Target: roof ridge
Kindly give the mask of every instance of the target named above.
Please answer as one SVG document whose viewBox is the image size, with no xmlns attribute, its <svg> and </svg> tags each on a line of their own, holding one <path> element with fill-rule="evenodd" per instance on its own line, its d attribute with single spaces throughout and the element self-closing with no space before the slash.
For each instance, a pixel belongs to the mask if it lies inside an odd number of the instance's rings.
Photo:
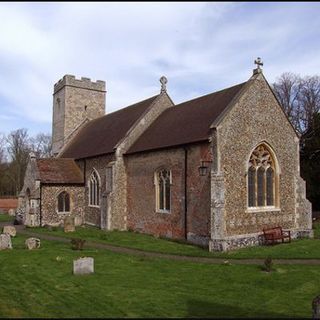
<svg viewBox="0 0 320 320">
<path fill-rule="evenodd" d="M 104 115 L 95 119 L 90 120 L 88 123 L 92 123 L 93 121 L 101 119 L 114 114 L 125 110 L 132 107 L 136 106 L 136 105 L 144 102 L 148 100 L 154 99 L 160 95 L 158 94 L 154 96 L 153 96 L 137 102 L 122 108 L 111 112 Z"/>
<path fill-rule="evenodd" d="M 238 86 L 241 86 L 248 82 L 249 81 L 244 81 L 244 82 L 228 87 L 227 88 L 216 91 L 200 96 L 193 98 L 189 100 L 184 101 L 178 104 L 174 105 L 174 107 L 177 107 L 185 103 L 191 102 L 198 99 L 210 96 L 211 95 L 223 92 L 234 88 Z"/>
</svg>

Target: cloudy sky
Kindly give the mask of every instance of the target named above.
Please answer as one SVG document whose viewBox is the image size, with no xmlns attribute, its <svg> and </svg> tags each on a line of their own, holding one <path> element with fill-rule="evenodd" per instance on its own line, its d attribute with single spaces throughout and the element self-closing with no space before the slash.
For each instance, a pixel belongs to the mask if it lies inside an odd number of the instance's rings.
<svg viewBox="0 0 320 320">
<path fill-rule="evenodd" d="M 107 84 L 106 112 L 111 112 L 158 93 L 160 89 L 159 77 L 165 75 L 168 79 L 168 92 L 176 104 L 247 80 L 252 73 L 254 59 L 259 56 L 263 59 L 265 76 L 271 84 L 281 73 L 290 71 L 302 75 L 320 74 L 320 3 L 294 2 L 248 3 L 216 2 L 186 2 L 114 3 L 110 2 L 48 3 L 11 3 L 1 2 L 0 8 L 0 132 L 6 133 L 19 128 L 27 128 L 31 135 L 41 132 L 51 133 L 53 85 L 65 74 L 88 77 L 94 80 L 105 80 Z"/>
</svg>

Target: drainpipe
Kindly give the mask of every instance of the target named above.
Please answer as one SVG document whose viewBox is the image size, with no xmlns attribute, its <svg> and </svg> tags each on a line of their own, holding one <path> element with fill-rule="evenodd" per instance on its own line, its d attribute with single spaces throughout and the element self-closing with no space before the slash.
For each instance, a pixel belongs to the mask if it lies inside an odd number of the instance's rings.
<svg viewBox="0 0 320 320">
<path fill-rule="evenodd" d="M 40 181 L 40 206 L 39 204 L 40 209 L 39 207 L 40 213 L 40 218 L 39 216 L 40 220 L 40 228 L 42 225 L 42 185 Z"/>
<path fill-rule="evenodd" d="M 187 173 L 188 155 L 188 151 L 186 147 L 184 147 L 184 224 L 185 238 L 187 241 L 187 232 L 188 234 L 187 225 L 187 205 L 188 207 L 187 200 L 188 202 L 187 195 Z"/>
<path fill-rule="evenodd" d="M 86 159 L 84 159 L 84 184 L 86 188 Z"/>
</svg>

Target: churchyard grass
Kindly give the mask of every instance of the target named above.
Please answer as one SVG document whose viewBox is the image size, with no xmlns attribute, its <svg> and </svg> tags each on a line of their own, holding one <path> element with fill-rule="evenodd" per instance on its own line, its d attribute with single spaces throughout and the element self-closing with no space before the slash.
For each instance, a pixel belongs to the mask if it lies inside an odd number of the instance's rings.
<svg viewBox="0 0 320 320">
<path fill-rule="evenodd" d="M 0 222 L 11 222 L 16 218 L 13 216 L 9 216 L 8 214 L 1 212 L 0 213 Z"/>
<path fill-rule="evenodd" d="M 1 276 L 0 305 L 0 317 L 45 317 L 49 318 L 78 317 L 228 317 L 265 317 L 284 318 L 311 317 L 311 301 L 319 292 L 320 270 L 318 266 L 274 265 L 275 271 L 269 273 L 261 270 L 261 266 L 253 265 L 216 265 L 140 257 L 110 252 L 106 250 L 86 249 L 82 251 L 74 251 L 69 244 L 42 240 L 40 249 L 31 251 L 24 249 L 24 238 L 19 234 L 13 241 L 13 250 L 0 251 L 0 272 Z M 72 260 L 84 256 L 95 258 L 94 274 L 82 276 L 73 276 L 72 271 Z"/>
<path fill-rule="evenodd" d="M 76 232 L 68 233 L 64 233 L 62 228 L 54 228 L 52 232 L 45 228 L 31 228 L 27 230 L 41 233 L 72 238 L 80 238 L 88 241 L 92 241 L 147 251 L 164 253 L 169 254 L 205 257 L 214 257 L 242 259 L 249 258 L 257 258 L 264 259 L 269 256 L 275 259 L 320 259 L 320 222 L 314 223 L 315 233 L 315 239 L 304 239 L 294 240 L 290 243 L 280 244 L 273 246 L 264 246 L 245 248 L 223 253 L 215 252 L 211 253 L 205 248 L 163 239 L 156 238 L 152 236 L 134 232 L 114 231 L 105 232 L 97 228 L 89 227 L 77 227 Z"/>
</svg>

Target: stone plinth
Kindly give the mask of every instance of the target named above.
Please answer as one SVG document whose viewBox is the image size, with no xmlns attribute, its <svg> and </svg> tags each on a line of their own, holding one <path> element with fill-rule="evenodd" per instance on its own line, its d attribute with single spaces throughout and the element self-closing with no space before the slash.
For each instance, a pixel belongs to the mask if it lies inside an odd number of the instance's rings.
<svg viewBox="0 0 320 320">
<path fill-rule="evenodd" d="M 4 234 L 7 234 L 11 236 L 11 237 L 15 237 L 16 235 L 16 230 L 14 226 L 4 226 L 3 231 Z"/>
<path fill-rule="evenodd" d="M 0 234 L 0 250 L 8 249 L 12 249 L 12 245 L 11 238 L 9 234 Z"/>
<path fill-rule="evenodd" d="M 25 241 L 25 245 L 27 249 L 31 250 L 40 248 L 40 239 L 36 238 L 29 238 Z"/>
<path fill-rule="evenodd" d="M 67 216 L 64 220 L 64 232 L 74 232 L 75 230 L 75 217 L 71 216 Z"/>
<path fill-rule="evenodd" d="M 94 259 L 91 257 L 83 257 L 85 258 L 80 258 L 76 260 L 73 261 L 73 274 L 78 275 L 89 274 L 94 273 Z"/>
</svg>

